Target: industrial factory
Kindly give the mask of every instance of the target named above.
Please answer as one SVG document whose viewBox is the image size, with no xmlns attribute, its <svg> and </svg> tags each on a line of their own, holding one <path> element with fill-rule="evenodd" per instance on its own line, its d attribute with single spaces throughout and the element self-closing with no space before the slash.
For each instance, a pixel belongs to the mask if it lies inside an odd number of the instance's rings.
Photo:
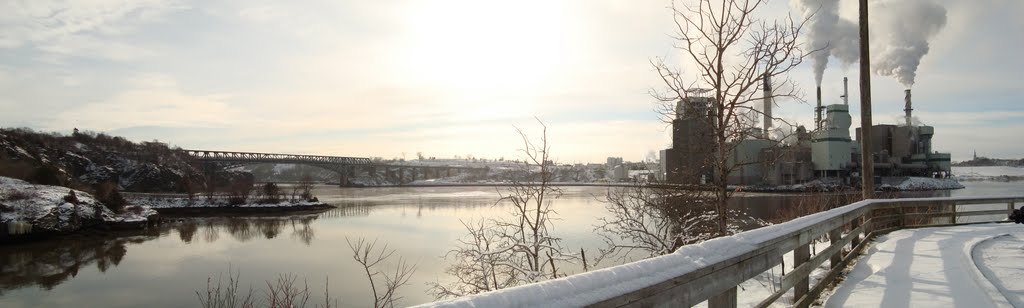
<svg viewBox="0 0 1024 308">
<path fill-rule="evenodd" d="M 742 138 L 730 141 L 728 148 L 728 185 L 771 186 L 800 184 L 818 180 L 822 182 L 853 186 L 859 183 L 861 152 L 859 142 L 864 131 L 860 128 L 855 129 L 856 140 L 850 140 L 851 117 L 849 111 L 847 81 L 844 77 L 844 92 L 842 103 L 822 106 L 821 87 L 817 87 L 817 105 L 814 109 L 815 123 L 810 132 L 804 125 L 795 128 L 795 138 L 771 137 L 772 125 L 770 83 L 766 78 L 764 85 L 765 96 L 762 127 L 743 134 Z M 673 123 L 672 148 L 661 151 L 666 182 L 685 184 L 709 183 L 716 171 L 713 162 L 716 151 L 714 145 L 715 109 L 706 89 L 696 89 L 688 92 L 688 97 L 678 102 Z M 951 154 L 933 152 L 931 145 L 934 130 L 932 126 L 915 125 L 912 120 L 911 90 L 905 92 L 905 122 L 900 125 L 874 125 L 868 130 L 872 137 L 871 150 L 875 176 L 899 176 L 944 177 L 950 175 Z"/>
</svg>

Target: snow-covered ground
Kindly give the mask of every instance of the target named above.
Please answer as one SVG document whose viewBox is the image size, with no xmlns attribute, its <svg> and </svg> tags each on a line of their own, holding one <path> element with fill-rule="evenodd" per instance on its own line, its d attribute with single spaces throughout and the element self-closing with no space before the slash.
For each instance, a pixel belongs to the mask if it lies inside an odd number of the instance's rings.
<svg viewBox="0 0 1024 308">
<path fill-rule="evenodd" d="M 856 264 L 846 278 L 827 298 L 825 307 L 1024 307 L 1024 269 L 1020 265 L 1024 263 L 1024 226 L 1016 224 L 992 224 L 899 230 L 878 238 L 867 250 L 865 254 Z"/>
<path fill-rule="evenodd" d="M 923 177 L 904 177 L 902 178 L 893 178 L 883 179 L 883 184 L 879 186 L 884 190 L 887 189 L 893 189 L 903 191 L 930 190 L 937 190 L 960 189 L 965 187 L 954 179 L 947 178 L 943 179 Z"/>
<path fill-rule="evenodd" d="M 239 205 L 230 206 L 227 199 L 220 198 L 209 200 L 201 196 L 197 196 L 191 200 L 187 198 L 134 198 L 130 199 L 132 204 L 142 205 L 156 209 L 171 208 L 197 208 L 224 207 L 247 208 L 293 207 L 323 205 L 322 202 L 317 201 L 295 200 L 297 201 L 284 200 L 275 203 L 271 203 L 255 201 Z"/>
<path fill-rule="evenodd" d="M 98 216 L 103 222 L 112 223 L 135 223 L 147 221 L 148 217 L 157 213 L 148 207 L 127 206 L 125 213 L 115 213 L 99 202 L 91 194 L 75 189 L 75 195 L 78 201 L 77 205 L 66 201 L 65 198 L 71 189 L 65 187 L 41 185 L 35 185 L 21 180 L 5 177 L 0 177 L 0 203 L 4 206 L 0 210 L 0 224 L 6 224 L 10 228 L 9 233 L 22 233 L 28 230 L 21 230 L 29 226 L 57 231 L 72 231 L 78 228 L 74 223 L 75 216 L 83 220 L 97 218 L 96 211 L 100 211 Z"/>
</svg>

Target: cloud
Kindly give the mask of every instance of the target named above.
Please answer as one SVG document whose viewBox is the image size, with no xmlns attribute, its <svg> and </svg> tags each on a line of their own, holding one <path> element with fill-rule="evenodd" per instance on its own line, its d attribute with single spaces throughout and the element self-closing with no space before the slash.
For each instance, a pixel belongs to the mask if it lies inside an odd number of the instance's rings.
<svg viewBox="0 0 1024 308">
<path fill-rule="evenodd" d="M 165 0 L 123 1 L 117 0 L 99 0 L 70 2 L 56 1 L 7 1 L 0 4 L 0 11 L 6 12 L 0 18 L 0 48 L 14 48 L 27 46 L 56 57 L 91 57 L 115 60 L 131 60 L 147 53 L 140 48 L 127 43 L 117 41 L 114 37 L 132 32 L 141 24 L 159 19 L 167 13 L 185 8 L 175 1 Z"/>
<path fill-rule="evenodd" d="M 245 117 L 240 112 L 225 102 L 223 96 L 215 95 L 191 95 L 180 91 L 171 77 L 156 74 L 139 76 L 132 88 L 117 93 L 107 99 L 70 108 L 57 114 L 51 126 L 63 126 L 70 125 L 86 129 L 106 131 L 139 126 L 181 127 L 221 127 L 233 125 Z"/>
</svg>

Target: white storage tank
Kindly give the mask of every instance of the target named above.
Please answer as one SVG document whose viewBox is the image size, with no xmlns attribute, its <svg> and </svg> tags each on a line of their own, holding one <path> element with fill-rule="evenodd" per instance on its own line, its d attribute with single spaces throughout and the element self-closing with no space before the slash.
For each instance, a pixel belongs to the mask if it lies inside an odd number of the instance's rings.
<svg viewBox="0 0 1024 308">
<path fill-rule="evenodd" d="M 851 123 L 851 119 L 848 109 L 848 105 L 835 104 L 826 106 L 826 117 L 825 122 L 821 129 L 814 133 L 812 140 L 812 162 L 816 171 L 837 171 L 846 169 L 852 160 L 851 141 L 849 130 Z"/>
</svg>

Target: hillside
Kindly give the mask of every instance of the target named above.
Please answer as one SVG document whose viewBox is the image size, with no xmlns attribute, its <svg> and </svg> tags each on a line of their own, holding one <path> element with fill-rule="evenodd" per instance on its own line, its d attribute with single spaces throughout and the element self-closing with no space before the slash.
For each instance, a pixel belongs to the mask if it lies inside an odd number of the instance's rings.
<svg viewBox="0 0 1024 308">
<path fill-rule="evenodd" d="M 178 192 L 197 191 L 206 186 L 203 174 L 195 167 L 190 165 L 186 156 L 165 144 L 157 141 L 135 143 L 121 137 L 111 136 L 102 133 L 76 132 L 69 136 L 53 133 L 43 133 L 19 128 L 15 129 L 0 129 L 0 175 L 23 180 L 37 184 L 62 186 L 85 190 L 89 190 L 102 183 L 113 183 L 120 190 L 136 192 Z M 217 178 L 239 179 L 251 181 L 251 174 L 220 174 Z"/>
</svg>

